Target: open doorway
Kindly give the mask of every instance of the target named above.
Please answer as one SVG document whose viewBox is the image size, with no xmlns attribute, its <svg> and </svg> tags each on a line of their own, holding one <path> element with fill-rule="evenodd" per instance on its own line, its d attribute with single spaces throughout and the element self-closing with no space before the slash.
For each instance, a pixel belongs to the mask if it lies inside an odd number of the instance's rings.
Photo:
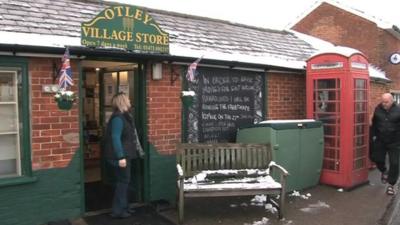
<svg viewBox="0 0 400 225">
<path fill-rule="evenodd" d="M 111 100 L 114 95 L 122 91 L 129 96 L 133 107 L 136 105 L 135 96 L 136 92 L 135 87 L 138 77 L 138 64 L 125 62 L 95 61 L 86 60 L 82 62 L 82 94 L 82 111 L 83 143 L 84 171 L 85 193 L 85 211 L 96 211 L 111 208 L 112 197 L 113 193 L 113 177 L 108 171 L 106 165 L 101 158 L 102 142 L 108 120 L 113 112 L 111 105 Z M 138 197 L 132 195 L 129 200 L 132 202 Z M 132 190 L 138 185 L 133 184 Z M 133 174 L 137 174 L 136 170 Z"/>
</svg>

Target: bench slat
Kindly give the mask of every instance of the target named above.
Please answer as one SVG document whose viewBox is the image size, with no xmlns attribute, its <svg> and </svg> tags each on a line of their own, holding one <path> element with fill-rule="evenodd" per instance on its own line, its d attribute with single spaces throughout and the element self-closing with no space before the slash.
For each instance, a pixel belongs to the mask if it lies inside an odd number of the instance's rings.
<svg viewBox="0 0 400 225">
<path fill-rule="evenodd" d="M 176 162 L 181 164 L 186 177 L 190 177 L 198 171 L 207 170 L 232 169 L 246 169 L 266 167 L 269 163 L 271 161 L 269 145 L 261 144 L 243 144 L 231 143 L 227 144 L 179 144 L 178 149 L 179 155 Z"/>
</svg>

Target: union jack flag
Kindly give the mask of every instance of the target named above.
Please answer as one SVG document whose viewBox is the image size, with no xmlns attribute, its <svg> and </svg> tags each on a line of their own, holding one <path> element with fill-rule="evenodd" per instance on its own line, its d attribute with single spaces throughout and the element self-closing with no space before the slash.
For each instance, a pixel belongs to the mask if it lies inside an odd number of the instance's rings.
<svg viewBox="0 0 400 225">
<path fill-rule="evenodd" d="M 67 47 L 66 50 L 63 56 L 62 61 L 62 66 L 60 72 L 59 82 L 59 86 L 60 90 L 64 90 L 69 86 L 73 86 L 72 72 L 70 64 L 70 57 L 69 50 Z"/>
<path fill-rule="evenodd" d="M 194 81 L 196 77 L 195 78 L 196 74 L 196 69 L 198 65 L 198 64 L 202 58 L 203 56 L 199 58 L 189 65 L 186 75 L 186 79 L 191 82 L 193 82 Z"/>
</svg>

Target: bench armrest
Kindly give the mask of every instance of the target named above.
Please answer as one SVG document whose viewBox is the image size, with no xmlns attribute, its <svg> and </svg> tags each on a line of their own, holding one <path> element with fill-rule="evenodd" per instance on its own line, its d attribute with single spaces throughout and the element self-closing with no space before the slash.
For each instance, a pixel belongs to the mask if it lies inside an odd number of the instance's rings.
<svg viewBox="0 0 400 225">
<path fill-rule="evenodd" d="M 184 173 L 181 165 L 179 164 L 176 165 L 178 175 L 178 179 L 183 179 L 184 177 Z"/>
<path fill-rule="evenodd" d="M 282 187 L 282 195 L 285 193 L 286 193 L 286 178 L 289 174 L 287 170 L 281 166 L 277 164 L 273 161 L 272 160 L 268 166 L 268 169 L 273 168 L 277 168 L 280 172 L 280 183 Z M 283 198 L 285 196 L 280 196 Z"/>
<path fill-rule="evenodd" d="M 271 161 L 268 166 L 268 168 L 275 167 L 280 170 L 281 174 L 285 176 L 288 176 L 289 174 L 287 170 L 281 166 L 277 164 L 273 161 Z"/>
</svg>

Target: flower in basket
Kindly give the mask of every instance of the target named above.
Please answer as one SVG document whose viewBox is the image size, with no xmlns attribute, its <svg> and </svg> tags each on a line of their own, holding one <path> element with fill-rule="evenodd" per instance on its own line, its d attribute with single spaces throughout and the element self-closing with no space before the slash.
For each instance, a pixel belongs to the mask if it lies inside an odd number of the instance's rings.
<svg viewBox="0 0 400 225">
<path fill-rule="evenodd" d="M 76 96 L 74 92 L 72 91 L 66 91 L 60 90 L 62 91 L 58 91 L 54 96 L 54 98 L 56 102 L 63 101 L 69 101 L 74 102 L 76 100 Z"/>
<path fill-rule="evenodd" d="M 68 110 L 72 108 L 73 103 L 76 99 L 76 96 L 74 92 L 70 91 L 59 90 L 54 96 L 55 101 L 56 101 L 59 108 L 59 109 L 64 110 Z"/>
<path fill-rule="evenodd" d="M 193 91 L 182 91 L 182 96 L 195 96 L 195 92 Z"/>
</svg>

